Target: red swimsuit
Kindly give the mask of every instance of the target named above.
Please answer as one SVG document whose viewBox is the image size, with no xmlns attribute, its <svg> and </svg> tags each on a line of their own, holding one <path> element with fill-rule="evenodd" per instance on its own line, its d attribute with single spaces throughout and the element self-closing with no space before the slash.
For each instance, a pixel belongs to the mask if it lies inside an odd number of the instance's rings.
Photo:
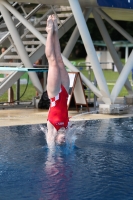
<svg viewBox="0 0 133 200">
<path fill-rule="evenodd" d="M 62 127 L 63 127 L 67 128 L 68 126 L 68 120 L 69 122 L 68 113 L 67 104 L 68 94 L 66 90 L 63 86 L 61 86 L 61 90 L 57 96 L 50 99 L 50 105 L 48 117 L 48 121 L 55 127 L 57 131 Z"/>
</svg>

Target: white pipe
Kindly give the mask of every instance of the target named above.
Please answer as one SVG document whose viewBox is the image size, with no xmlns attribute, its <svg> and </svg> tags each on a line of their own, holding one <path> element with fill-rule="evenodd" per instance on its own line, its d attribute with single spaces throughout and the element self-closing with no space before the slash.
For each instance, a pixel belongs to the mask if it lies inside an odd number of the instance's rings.
<svg viewBox="0 0 133 200">
<path fill-rule="evenodd" d="M 11 102 L 11 86 L 8 90 L 8 102 Z"/>
<path fill-rule="evenodd" d="M 100 15 L 94 10 L 93 11 L 93 15 L 98 27 L 99 27 L 99 29 L 104 40 L 110 53 L 115 64 L 117 68 L 119 73 L 121 73 L 121 72 L 123 68 L 122 64 L 119 57 L 113 44 L 112 43 L 111 39 L 105 26 L 103 20 L 102 20 Z M 127 82 L 126 80 L 125 86 L 128 92 L 131 93 L 132 93 L 132 88 L 128 79 L 127 78 Z"/>
<path fill-rule="evenodd" d="M 117 81 L 113 89 L 111 95 L 112 101 L 114 104 L 114 102 L 116 98 L 119 94 L 128 76 L 132 69 L 133 63 L 133 51 L 132 51 L 125 66 L 124 67 L 118 79 L 117 80 Z"/>
<path fill-rule="evenodd" d="M 127 45 L 125 48 L 125 64 L 127 62 L 128 58 L 129 51 L 129 47 Z"/>
<path fill-rule="evenodd" d="M 98 83 L 98 85 L 103 96 L 110 99 L 110 95 L 109 92 L 104 76 L 96 54 L 93 43 L 91 39 L 90 33 L 89 32 L 84 18 L 83 15 L 81 8 L 79 4 L 78 0 L 69 0 L 70 5 L 76 22 L 81 36 L 86 50 L 88 55 L 89 55 L 92 66 L 96 79 Z"/>
<path fill-rule="evenodd" d="M 67 44 L 63 52 L 63 54 L 67 59 L 69 57 L 78 39 L 80 34 L 79 33 L 78 27 L 76 26 Z M 85 18 L 86 22 L 88 18 L 91 13 L 92 9 L 91 8 L 88 10 L 89 9 L 85 10 L 84 17 L 85 15 Z"/>
<path fill-rule="evenodd" d="M 132 43 L 133 43 L 133 37 L 129 34 L 118 24 L 109 17 L 105 12 L 98 8 L 95 8 L 96 11 L 110 24 L 119 32 L 129 41 Z"/>
<path fill-rule="evenodd" d="M 10 15 L 8 11 L 4 6 L 0 4 L 0 9 L 6 24 L 11 35 L 18 52 L 20 57 L 21 57 L 22 62 L 24 63 L 25 67 L 32 68 L 34 67 L 32 65 L 25 49 L 18 33 L 14 24 Z M 33 84 L 34 84 L 35 88 L 37 89 L 39 93 L 43 93 L 43 90 L 40 82 L 38 78 L 36 73 L 30 74 L 29 72 L 29 75 Z"/>
</svg>

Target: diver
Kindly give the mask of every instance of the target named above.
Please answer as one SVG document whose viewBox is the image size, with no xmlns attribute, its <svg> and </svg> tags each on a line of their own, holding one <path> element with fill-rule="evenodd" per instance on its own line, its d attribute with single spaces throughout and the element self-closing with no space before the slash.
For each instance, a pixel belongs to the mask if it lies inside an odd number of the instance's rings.
<svg viewBox="0 0 133 200">
<path fill-rule="evenodd" d="M 47 126 L 48 130 L 46 136 L 46 138 L 48 146 L 51 145 L 60 144 L 65 143 L 65 137 L 66 133 L 68 130 L 69 121 L 67 105 L 69 86 L 69 78 L 68 73 L 65 68 L 61 55 L 60 45 L 58 35 L 58 29 L 57 20 L 55 16 L 54 15 L 50 15 L 47 20 L 47 24 L 46 28 L 47 34 L 46 46 L 45 51 L 47 59 L 48 59 L 49 67 L 47 82 L 47 89 L 48 95 L 50 99 L 50 105 L 47 122 Z"/>
</svg>

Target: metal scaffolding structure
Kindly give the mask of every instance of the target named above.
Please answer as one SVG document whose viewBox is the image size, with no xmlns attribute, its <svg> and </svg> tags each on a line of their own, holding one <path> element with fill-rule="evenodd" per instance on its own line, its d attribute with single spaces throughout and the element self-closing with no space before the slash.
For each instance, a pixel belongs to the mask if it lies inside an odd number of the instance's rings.
<svg viewBox="0 0 133 200">
<path fill-rule="evenodd" d="M 39 27 L 39 24 L 43 23 L 43 31 L 46 23 L 47 15 L 53 13 L 57 15 L 59 26 L 59 38 L 61 38 L 76 22 L 76 26 L 62 54 L 62 57 L 65 65 L 72 71 L 79 72 L 79 71 L 68 59 L 69 56 L 74 47 L 74 46 L 80 34 L 87 53 L 90 59 L 91 64 L 98 86 L 97 87 L 81 73 L 81 77 L 83 82 L 90 88 L 96 96 L 101 98 L 104 103 L 110 105 L 114 103 L 121 90 L 124 85 L 131 96 L 133 95 L 132 88 L 128 79 L 128 76 L 132 68 L 132 63 L 133 51 L 130 55 L 124 67 L 123 66 L 116 51 L 113 43 L 106 28 L 104 22 L 103 18 L 126 38 L 129 42 L 133 43 L 133 37 L 130 35 L 111 18 L 104 10 L 98 3 L 96 0 L 92 3 L 93 2 L 88 0 L 88 5 L 87 1 L 73 0 L 63 1 L 56 1 L 57 5 L 55 6 L 52 5 L 55 1 L 50 0 L 48 5 L 48 1 L 44 1 L 44 5 L 48 6 L 49 9 L 45 13 L 37 26 L 32 24 L 28 21 L 28 17 L 22 16 L 11 4 L 6 1 L 2 0 L 0 3 L 0 11 L 2 15 L 7 27 L 8 27 L 9 33 L 0 40 L 1 45 L 7 38 L 10 39 L 11 44 L 8 49 L 4 54 L 0 56 L 0 66 L 6 66 L 7 64 L 6 60 L 8 57 L 13 59 L 15 63 L 9 64 L 9 66 L 24 67 L 32 68 L 35 61 L 38 57 L 38 55 L 42 56 L 44 54 L 44 50 L 46 42 L 46 33 L 41 33 L 42 28 Z M 110 93 L 102 70 L 98 59 L 90 33 L 86 24 L 86 22 L 90 16 L 94 18 L 103 38 L 104 41 L 111 55 L 117 69 L 120 75 L 111 93 Z M 14 71 L 6 80 L 0 83 L 0 96 L 24 73 Z M 29 71 L 29 74 L 33 84 L 40 93 L 44 92 L 43 91 L 37 76 L 35 72 L 31 73 Z M 17 27 L 19 26 L 19 24 L 15 26 L 10 13 L 27 29 L 22 35 L 19 35 Z M 28 46 L 33 46 L 33 52 Z M 19 59 L 19 63 L 17 63 L 15 58 Z M 12 53 L 14 48 L 16 54 Z M 132 3 L 130 6 L 130 11 L 132 8 Z M 62 5 L 59 5 L 59 2 L 62 2 Z M 123 4 L 127 6 L 129 4 Z M 61 16 L 64 19 L 60 19 Z M 38 6 L 41 7 L 40 3 Z M 50 6 L 50 1 L 52 6 Z"/>
</svg>

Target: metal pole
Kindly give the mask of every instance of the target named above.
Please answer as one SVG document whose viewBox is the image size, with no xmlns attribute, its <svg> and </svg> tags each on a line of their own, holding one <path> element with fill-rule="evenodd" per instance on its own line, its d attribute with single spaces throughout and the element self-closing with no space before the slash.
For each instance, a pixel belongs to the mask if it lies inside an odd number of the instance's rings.
<svg viewBox="0 0 133 200">
<path fill-rule="evenodd" d="M 89 66 L 88 73 L 88 78 L 90 81 L 91 83 L 91 66 L 89 64 L 88 68 Z M 88 99 L 90 103 L 90 95 L 91 97 L 90 93 L 91 91 L 88 87 Z"/>
<path fill-rule="evenodd" d="M 72 1 L 74 0 L 69 0 L 70 5 L 76 22 L 81 36 L 86 50 L 88 55 L 89 55 L 90 59 L 93 69 L 94 73 L 98 83 L 98 85 L 102 94 L 103 98 L 109 99 L 108 100 L 108 102 L 111 103 L 110 94 L 108 89 L 107 84 L 100 65 L 98 60 L 97 55 L 95 51 L 93 43 L 89 32 L 84 18 L 83 15 L 81 8 L 79 4 L 78 0 Z"/>
<path fill-rule="evenodd" d="M 94 110 L 96 110 L 97 102 L 97 97 L 94 93 Z M 95 78 L 94 80 L 94 84 L 97 88 L 97 82 Z"/>
<path fill-rule="evenodd" d="M 44 91 L 46 91 L 47 87 L 46 89 L 47 83 L 47 72 L 44 73 L 43 71 L 44 83 L 43 82 L 44 86 Z M 48 69 L 48 63 L 45 53 L 42 57 L 42 63 L 46 68 L 46 65 Z"/>
<path fill-rule="evenodd" d="M 16 95 L 17 103 L 19 106 L 20 94 L 20 79 L 17 80 L 16 89 Z"/>
<path fill-rule="evenodd" d="M 95 8 L 96 11 L 110 24 L 119 32 L 128 40 L 132 43 L 133 43 L 133 37 L 129 34 L 121 27 L 120 26 L 119 24 L 118 24 L 109 17 L 105 12 L 98 8 Z"/>
<path fill-rule="evenodd" d="M 123 67 L 120 60 L 118 55 L 115 49 L 113 44 L 112 43 L 111 39 L 105 26 L 103 20 L 102 20 L 100 15 L 96 12 L 95 11 L 94 9 L 93 11 L 93 15 L 97 24 L 98 27 L 107 46 L 107 47 L 109 50 L 114 62 L 116 67 L 117 67 L 119 73 L 121 73 L 121 72 L 123 68 Z M 127 90 L 129 93 L 133 93 L 132 90 L 132 88 L 128 79 L 125 84 L 125 86 Z"/>
<path fill-rule="evenodd" d="M 126 63 L 128 59 L 129 51 L 128 44 L 125 48 L 125 63 Z"/>
<path fill-rule="evenodd" d="M 9 88 L 8 91 L 8 102 L 11 102 L 11 88 Z"/>
<path fill-rule="evenodd" d="M 75 45 L 78 39 L 80 34 L 79 33 L 78 27 L 76 26 L 67 44 L 63 52 L 63 54 L 67 59 L 69 57 L 73 49 L 73 48 Z M 86 22 L 88 18 L 91 13 L 92 9 L 86 9 L 84 13 L 85 18 Z"/>
<path fill-rule="evenodd" d="M 113 89 L 111 95 L 112 100 L 113 104 L 116 98 L 119 94 L 128 76 L 131 71 L 133 64 L 133 50 L 129 57 L 127 62 L 122 71 L 118 79 L 117 80 L 117 81 Z"/>
<path fill-rule="evenodd" d="M 4 6 L 0 4 L 0 9 L 6 24 L 11 35 L 15 45 L 17 49 L 18 54 L 20 55 L 21 59 L 25 66 L 26 67 L 33 68 L 33 67 L 28 56 L 23 44 L 19 35 L 16 28 L 8 11 Z M 30 77 L 32 82 L 34 83 L 36 79 L 35 87 L 39 92 L 40 93 L 44 92 L 43 91 L 41 84 L 36 74 L 36 73 L 33 72 L 32 75 L 30 72 L 29 75 Z M 5 3 L 7 3 L 6 1 Z"/>
</svg>

